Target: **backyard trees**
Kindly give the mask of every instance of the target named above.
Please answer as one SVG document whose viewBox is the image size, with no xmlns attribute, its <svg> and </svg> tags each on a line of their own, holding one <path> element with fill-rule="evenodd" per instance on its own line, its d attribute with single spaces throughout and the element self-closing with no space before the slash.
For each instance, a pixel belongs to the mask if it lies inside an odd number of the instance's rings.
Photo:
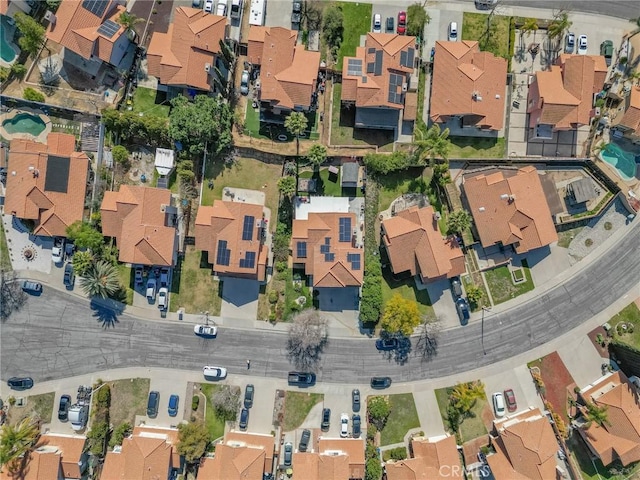
<svg viewBox="0 0 640 480">
<path fill-rule="evenodd" d="M 470 227 L 471 223 L 471 216 L 468 211 L 461 209 L 453 212 L 448 216 L 447 221 L 447 229 L 449 233 L 460 233 Z"/>
<path fill-rule="evenodd" d="M 291 135 L 295 136 L 296 140 L 296 156 L 299 156 L 299 139 L 300 135 L 306 131 L 308 123 L 306 116 L 301 112 L 293 112 L 287 116 L 284 123 L 285 127 Z"/>
<path fill-rule="evenodd" d="M 420 3 L 411 4 L 407 9 L 407 23 L 406 27 L 407 31 L 407 35 L 414 36 L 422 38 L 424 33 L 424 27 L 430 22 L 430 18 L 426 11 L 425 7 Z"/>
<path fill-rule="evenodd" d="M 40 433 L 39 422 L 33 417 L 27 417 L 14 426 L 7 422 L 0 428 L 0 466 L 6 466 L 10 472 L 20 472 L 23 468 L 28 460 L 28 455 L 25 455 L 36 446 Z M 23 462 L 18 461 L 22 456 Z"/>
<path fill-rule="evenodd" d="M 309 162 L 313 165 L 315 171 L 317 171 L 322 163 L 326 160 L 327 156 L 327 151 L 326 147 L 318 143 L 314 143 L 311 147 L 306 157 Z"/>
<path fill-rule="evenodd" d="M 233 118 L 229 105 L 218 97 L 210 97 L 206 95 L 196 95 L 194 101 L 190 102 L 187 97 L 181 95 L 171 100 L 172 108 L 169 120 L 169 136 L 175 141 L 179 141 L 190 154 L 195 155 L 202 154 L 205 149 L 205 143 L 216 155 L 231 145 L 232 139 L 231 131 Z"/>
<path fill-rule="evenodd" d="M 76 247 L 80 249 L 87 248 L 95 252 L 101 248 L 104 242 L 104 236 L 90 224 L 82 221 L 76 221 L 66 229 L 67 238 L 75 243 Z"/>
<path fill-rule="evenodd" d="M 297 314 L 294 318 L 289 330 L 288 345 L 287 343 L 289 357 L 300 370 L 314 370 L 320 359 L 321 354 L 328 340 L 328 324 L 326 319 L 316 310 L 308 309 Z"/>
<path fill-rule="evenodd" d="M 41 92 L 33 88 L 29 87 L 28 87 L 24 89 L 23 93 L 23 97 L 25 100 L 37 102 L 42 103 L 45 101 L 45 95 Z"/>
<path fill-rule="evenodd" d="M 223 385 L 212 395 L 212 403 L 218 417 L 224 420 L 228 420 L 232 421 L 236 419 L 237 412 L 240 407 L 240 388 L 236 386 Z"/>
<path fill-rule="evenodd" d="M 465 288 L 467 295 L 468 300 L 473 304 L 478 306 L 483 297 L 483 293 L 481 288 L 474 284 L 468 284 Z"/>
<path fill-rule="evenodd" d="M 17 12 L 14 17 L 18 31 L 20 31 L 21 35 L 18 41 L 20 48 L 32 55 L 36 55 L 45 42 L 45 28 L 32 17 L 21 12 Z"/>
<path fill-rule="evenodd" d="M 392 335 L 399 334 L 405 336 L 411 335 L 416 327 L 420 324 L 421 320 L 417 302 L 405 299 L 396 293 L 387 303 L 384 310 L 382 318 L 381 327 Z"/>
<path fill-rule="evenodd" d="M 324 10 L 323 21 L 323 36 L 326 43 L 329 46 L 333 60 L 337 59 L 340 46 L 343 39 L 344 28 L 343 23 L 343 13 L 340 7 L 336 5 L 332 5 Z"/>
<path fill-rule="evenodd" d="M 106 298 L 116 293 L 120 288 L 119 278 L 117 269 L 110 263 L 103 261 L 99 261 L 86 271 L 84 276 L 80 280 L 80 284 L 85 294 L 91 297 L 97 296 L 102 298 Z"/>
<path fill-rule="evenodd" d="M 127 30 L 133 30 L 134 26 L 137 24 L 144 22 L 144 18 L 139 18 L 132 14 L 124 10 L 120 15 L 116 21 L 121 25 Z"/>
<path fill-rule="evenodd" d="M 379 256 L 367 254 L 365 260 L 366 269 L 365 269 L 363 282 L 361 302 L 360 303 L 360 320 L 365 324 L 376 324 L 379 320 L 383 302 L 381 282 L 383 281 Z"/>
<path fill-rule="evenodd" d="M 381 396 L 372 396 L 368 402 L 367 411 L 370 423 L 374 424 L 378 430 L 383 429 L 388 418 L 391 412 L 391 404 L 387 397 Z"/>
<path fill-rule="evenodd" d="M 91 251 L 87 250 L 81 250 L 76 252 L 73 256 L 72 265 L 73 265 L 74 271 L 77 275 L 82 276 L 90 269 L 94 262 L 94 257 Z"/>
<path fill-rule="evenodd" d="M 568 12 L 561 10 L 554 14 L 554 18 L 549 24 L 547 28 L 547 34 L 549 38 L 554 39 L 558 39 L 562 37 L 567 30 L 571 27 L 572 23 L 568 18 Z"/>
<path fill-rule="evenodd" d="M 415 130 L 419 133 L 415 142 L 417 149 L 418 161 L 421 163 L 426 163 L 427 159 L 431 165 L 437 159 L 447 160 L 451 145 L 448 128 L 441 130 L 439 124 L 435 123 L 423 134 L 421 129 Z"/>
<path fill-rule="evenodd" d="M 599 406 L 592 402 L 586 402 L 586 411 L 583 412 L 588 422 L 589 427 L 594 422 L 598 425 L 602 427 L 606 425 L 611 425 L 611 424 L 608 418 L 608 411 L 606 405 Z"/>
<path fill-rule="evenodd" d="M 278 191 L 283 195 L 289 198 L 296 194 L 296 181 L 295 177 L 291 176 L 281 177 L 278 181 Z"/>
<path fill-rule="evenodd" d="M 129 157 L 130 153 L 123 145 L 117 145 L 112 148 L 111 152 L 114 160 L 117 164 L 121 165 L 125 170 L 129 169 L 131 165 L 129 161 Z"/>
<path fill-rule="evenodd" d="M 533 32 L 534 34 L 534 43 L 535 41 L 535 35 L 539 27 L 538 23 L 536 18 L 530 18 L 525 19 L 523 24 L 520 28 L 521 44 L 523 39 L 524 35 Z"/>
<path fill-rule="evenodd" d="M 15 272 L 11 271 L 4 271 L 0 273 L 0 318 L 6 320 L 13 311 L 17 311 L 25 304 L 27 296 L 26 293 L 22 290 L 20 282 L 16 280 Z"/>
<path fill-rule="evenodd" d="M 370 153 L 366 154 L 363 160 L 365 165 L 369 171 L 377 174 L 384 175 L 391 172 L 405 169 L 409 167 L 409 157 L 404 151 L 397 151 L 390 154 L 382 154 Z"/>
<path fill-rule="evenodd" d="M 178 425 L 178 434 L 179 442 L 177 448 L 179 454 L 184 456 L 186 462 L 191 464 L 198 463 L 200 459 L 204 454 L 211 440 L 207 426 L 202 423 L 182 423 Z"/>
<path fill-rule="evenodd" d="M 367 458 L 366 463 L 365 480 L 379 480 L 382 476 L 382 472 L 383 474 L 381 463 L 379 458 Z"/>
</svg>

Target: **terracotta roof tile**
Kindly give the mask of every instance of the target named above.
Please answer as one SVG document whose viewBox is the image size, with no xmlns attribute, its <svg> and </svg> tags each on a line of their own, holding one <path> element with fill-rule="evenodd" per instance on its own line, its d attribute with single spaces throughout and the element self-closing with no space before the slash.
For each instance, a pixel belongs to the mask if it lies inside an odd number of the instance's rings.
<svg viewBox="0 0 640 480">
<path fill-rule="evenodd" d="M 634 135 L 640 136 L 640 87 L 635 86 L 631 89 L 629 101 L 629 105 L 620 122 L 619 125 L 631 130 Z"/>
<path fill-rule="evenodd" d="M 173 23 L 169 27 L 167 33 L 154 32 L 147 51 L 148 69 L 150 74 L 157 77 L 162 84 L 169 85 L 190 87 L 208 91 L 210 87 L 210 75 L 205 69 L 205 65 L 209 64 L 213 68 L 216 56 L 220 51 L 219 41 L 225 39 L 227 23 L 226 17 L 206 13 L 200 9 L 196 9 L 188 7 L 177 7 L 174 13 Z"/>
<path fill-rule="evenodd" d="M 464 478 L 456 443 L 455 437 L 449 436 L 442 438 L 427 439 L 423 438 L 415 438 L 410 441 L 413 453 L 413 458 L 397 462 L 387 462 L 385 466 L 388 480 L 428 480 Z"/>
<path fill-rule="evenodd" d="M 56 447 L 60 455 L 60 462 L 64 477 L 70 479 L 81 479 L 80 464 L 87 438 L 71 436 L 46 434 L 41 436 L 40 443 L 44 443 L 47 447 Z"/>
<path fill-rule="evenodd" d="M 515 172 L 504 170 L 471 175 L 465 178 L 463 187 L 482 245 L 488 247 L 500 242 L 505 246 L 513 244 L 517 252 L 521 253 L 553 243 L 558 239 L 550 212 L 536 168 L 528 165 Z"/>
<path fill-rule="evenodd" d="M 294 453 L 292 462 L 294 472 L 292 480 L 338 480 L 363 479 L 365 462 L 364 451 L 365 444 L 363 439 L 336 439 L 319 437 L 317 452 Z"/>
<path fill-rule="evenodd" d="M 59 480 L 61 474 L 60 469 L 60 452 L 46 450 L 41 452 L 35 451 L 31 453 L 24 475 L 11 475 L 5 467 L 0 473 L 0 480 Z"/>
<path fill-rule="evenodd" d="M 264 472 L 271 472 L 273 461 L 275 438 L 271 435 L 264 435 L 231 431 L 226 434 L 223 442 L 217 445 L 214 458 L 206 458 L 201 464 L 198 473 L 198 480 L 222 479 L 227 480 L 262 480 Z"/>
<path fill-rule="evenodd" d="M 450 117 L 462 115 L 470 117 L 468 121 L 481 128 L 496 130 L 502 129 L 504 125 L 505 93 L 507 72 L 507 60 L 479 50 L 478 42 L 472 41 L 453 42 L 437 41 L 434 58 L 430 116 L 433 122 L 446 122 Z M 483 100 L 477 100 L 478 96 Z M 473 95 L 477 94 L 476 100 Z"/>
<path fill-rule="evenodd" d="M 35 234 L 49 236 L 66 236 L 66 228 L 76 221 L 82 221 L 83 217 L 89 160 L 85 153 L 69 151 L 70 146 L 75 144 L 75 136 L 67 134 L 50 134 L 52 141 L 49 146 L 25 139 L 13 140 L 10 144 L 10 170 L 7 176 L 7 193 L 4 208 L 5 212 L 15 214 L 16 218 L 36 220 Z M 63 179 L 56 179 L 59 165 L 68 163 L 68 176 Z M 49 164 L 57 166 L 50 169 Z M 49 177 L 50 183 L 46 184 Z"/>
</svg>

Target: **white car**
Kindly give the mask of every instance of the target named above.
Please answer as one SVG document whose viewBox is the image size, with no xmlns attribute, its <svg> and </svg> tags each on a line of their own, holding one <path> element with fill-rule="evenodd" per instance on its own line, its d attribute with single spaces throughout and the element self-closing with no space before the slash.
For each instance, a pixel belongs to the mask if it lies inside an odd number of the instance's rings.
<svg viewBox="0 0 640 480">
<path fill-rule="evenodd" d="M 213 9 L 213 0 L 206 0 L 205 3 L 204 7 L 204 11 L 208 13 L 212 13 Z"/>
<path fill-rule="evenodd" d="M 155 303 L 156 295 L 156 279 L 154 278 L 150 278 L 147 283 L 146 296 L 149 303 Z"/>
<path fill-rule="evenodd" d="M 587 36 L 585 35 L 580 35 L 578 39 L 578 54 L 585 55 L 587 54 Z"/>
<path fill-rule="evenodd" d="M 227 5 L 226 1 L 219 1 L 217 5 L 216 15 L 226 17 Z"/>
<path fill-rule="evenodd" d="M 493 405 L 496 417 L 503 417 L 505 414 L 505 404 L 504 397 L 502 392 L 497 392 L 492 395 Z"/>
<path fill-rule="evenodd" d="M 210 336 L 212 337 L 217 335 L 217 327 L 215 326 L 201 325 L 195 325 L 194 328 L 194 332 L 196 335 L 203 336 Z"/>
<path fill-rule="evenodd" d="M 222 379 L 227 376 L 227 372 L 226 368 L 213 366 L 204 366 L 203 369 L 203 375 L 208 378 L 213 379 Z"/>
<path fill-rule="evenodd" d="M 240 89 L 240 93 L 243 95 L 248 95 L 249 91 L 249 80 L 250 78 L 249 73 L 247 70 L 243 70 L 241 77 Z"/>
<path fill-rule="evenodd" d="M 158 297 L 158 308 L 162 310 L 166 310 L 168 305 L 168 288 L 164 287 L 159 288 Z"/>
<path fill-rule="evenodd" d="M 380 14 L 376 14 L 374 15 L 373 26 L 373 33 L 381 33 L 382 29 L 381 19 L 381 15 Z"/>
<path fill-rule="evenodd" d="M 341 427 L 340 436 L 344 438 L 348 436 L 348 429 L 349 417 L 346 413 L 342 413 L 340 419 L 341 417 Z"/>
</svg>

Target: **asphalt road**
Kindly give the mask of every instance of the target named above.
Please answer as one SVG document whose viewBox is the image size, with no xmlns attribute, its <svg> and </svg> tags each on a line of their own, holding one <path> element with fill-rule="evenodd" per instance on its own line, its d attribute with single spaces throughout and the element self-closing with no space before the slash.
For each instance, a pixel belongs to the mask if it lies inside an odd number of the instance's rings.
<svg viewBox="0 0 640 480">
<path fill-rule="evenodd" d="M 542 8 L 555 9 L 564 9 L 570 12 L 592 13 L 621 18 L 626 19 L 637 18 L 640 14 L 640 7 L 637 0 L 562 0 L 558 1 L 540 0 L 502 0 L 503 4 L 512 6 Z"/>
<path fill-rule="evenodd" d="M 83 300 L 47 289 L 43 296 L 30 298 L 25 308 L 12 316 L 0 326 L 0 374 L 3 379 L 16 375 L 30 375 L 37 381 L 50 380 L 122 367 L 161 367 L 200 370 L 205 363 L 226 366 L 231 373 L 246 373 L 246 359 L 251 359 L 251 374 L 282 378 L 293 368 L 288 360 L 285 349 L 286 336 L 282 333 L 221 328 L 217 339 L 205 340 L 194 336 L 191 324 L 142 320 L 122 315 Z M 318 371 L 318 381 L 341 383 L 367 383 L 371 375 L 389 375 L 396 381 L 410 381 L 451 375 L 493 363 L 527 351 L 569 331 L 611 304 L 638 281 L 640 269 L 640 238 L 638 224 L 610 249 L 565 283 L 530 301 L 500 314 L 487 314 L 485 319 L 484 350 L 481 341 L 481 325 L 479 321 L 465 327 L 445 331 L 440 334 L 437 355 L 426 362 L 416 351 L 416 338 L 404 364 L 377 352 L 371 339 L 330 339 Z"/>
</svg>

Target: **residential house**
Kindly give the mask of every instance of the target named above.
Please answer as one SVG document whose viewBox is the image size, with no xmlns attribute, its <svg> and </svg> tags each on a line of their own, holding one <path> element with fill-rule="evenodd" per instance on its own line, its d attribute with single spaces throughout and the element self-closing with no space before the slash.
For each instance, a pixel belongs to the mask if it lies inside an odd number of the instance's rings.
<svg viewBox="0 0 640 480">
<path fill-rule="evenodd" d="M 474 135 L 480 133 L 492 133 L 496 136 L 503 136 L 507 73 L 507 60 L 487 52 L 480 51 L 478 41 L 437 41 L 434 54 L 429 118 L 434 122 L 440 124 L 442 128 L 449 128 L 457 135 Z"/>
<path fill-rule="evenodd" d="M 357 227 L 355 214 L 350 212 L 340 213 L 312 213 L 305 219 L 294 219 L 291 244 L 294 268 L 303 268 L 318 296 L 321 310 L 358 310 L 359 290 L 362 285 L 364 265 L 364 251 L 356 246 L 354 240 L 354 231 Z"/>
<path fill-rule="evenodd" d="M 132 435 L 124 439 L 121 446 L 117 446 L 111 451 L 107 452 L 100 480 L 167 480 L 174 478 L 176 473 L 181 473 L 183 469 L 183 462 L 177 450 L 178 438 L 178 429 L 138 426 L 133 429 Z"/>
<path fill-rule="evenodd" d="M 22 13 L 29 14 L 32 8 L 27 0 L 0 0 L 0 15 L 4 15 L 13 18 L 16 13 Z"/>
<path fill-rule="evenodd" d="M 607 420 L 603 425 L 593 422 L 579 425 L 578 430 L 591 452 L 600 459 L 606 467 L 617 459 L 624 467 L 640 460 L 640 400 L 637 389 L 621 371 L 616 371 L 608 374 L 581 390 L 579 395 L 583 403 L 589 402 L 597 406 L 606 408 Z"/>
<path fill-rule="evenodd" d="M 411 446 L 412 458 L 395 462 L 386 462 L 385 467 L 387 480 L 411 480 L 464 479 L 465 477 L 459 454 L 454 436 L 447 435 L 433 438 L 416 437 L 411 439 Z"/>
<path fill-rule="evenodd" d="M 576 130 L 581 126 L 588 125 L 595 114 L 593 106 L 594 102 L 594 94 L 602 91 L 607 73 L 607 66 L 603 56 L 561 54 L 556 63 L 550 70 L 536 72 L 534 79 L 529 88 L 527 112 L 529 116 L 530 137 L 535 138 L 551 139 L 556 131 Z"/>
<path fill-rule="evenodd" d="M 402 131 L 403 112 L 408 103 L 413 113 L 407 116 L 406 120 L 412 123 L 416 115 L 417 96 L 413 99 L 413 95 L 417 90 L 417 74 L 415 68 L 418 56 L 415 37 L 402 35 L 377 33 L 368 33 L 364 41 L 364 45 L 357 48 L 355 57 L 344 57 L 343 64 L 341 101 L 343 106 L 355 106 L 355 128 L 392 130 L 397 133 Z"/>
<path fill-rule="evenodd" d="M 559 480 L 568 474 L 562 470 L 560 461 L 556 460 L 559 447 L 548 418 L 537 408 L 532 407 L 527 410 L 518 414 L 494 421 L 494 430 L 490 435 L 491 441 L 496 453 L 487 456 L 487 461 L 495 480 Z"/>
<path fill-rule="evenodd" d="M 421 207 L 414 206 L 408 209 L 398 212 L 395 216 L 382 220 L 382 240 L 389 258 L 391 268 L 395 275 L 407 272 L 412 276 L 417 276 L 424 283 L 457 276 L 465 272 L 464 254 L 453 236 L 443 236 L 440 232 L 438 224 L 439 216 L 431 206 Z"/>
<path fill-rule="evenodd" d="M 264 205 L 216 200 L 213 206 L 200 206 L 196 217 L 195 234 L 196 248 L 207 252 L 209 261 L 216 275 L 224 275 L 266 281 L 266 272 L 269 251 L 265 244 L 267 223 Z"/>
<path fill-rule="evenodd" d="M 464 177 L 463 190 L 470 211 L 482 246 L 486 248 L 496 245 L 501 247 L 512 246 L 516 253 L 524 253 L 550 244 L 558 240 L 550 211 L 537 170 L 532 166 L 526 166 L 515 171 L 506 169 L 474 173 Z"/>
<path fill-rule="evenodd" d="M 61 45 L 65 48 L 64 58 L 78 68 L 91 72 L 95 76 L 103 63 L 109 64 L 122 71 L 128 70 L 133 58 L 136 46 L 131 42 L 135 34 L 125 29 L 118 21 L 119 17 L 126 9 L 118 0 L 66 0 L 61 2 L 59 8 L 51 18 L 46 33 L 47 39 Z"/>
<path fill-rule="evenodd" d="M 317 444 L 317 448 L 314 452 L 309 451 L 304 453 L 294 452 L 292 461 L 293 473 L 291 480 L 364 480 L 365 468 L 365 439 L 341 438 L 327 438 L 319 437 Z"/>
<path fill-rule="evenodd" d="M 615 129 L 619 131 L 627 138 L 636 144 L 640 144 L 640 86 L 633 86 L 626 100 L 627 104 L 626 110 L 619 122 L 615 125 Z"/>
<path fill-rule="evenodd" d="M 115 238 L 119 251 L 119 262 L 151 266 L 171 266 L 175 264 L 178 246 L 178 233 L 176 228 L 177 210 L 172 204 L 172 198 L 170 190 L 139 186 L 121 185 L 119 192 L 111 191 L 105 192 L 101 208 L 102 230 L 105 236 Z"/>
<path fill-rule="evenodd" d="M 82 437 L 59 434 L 45 434 L 40 437 L 36 449 L 29 454 L 28 461 L 22 475 L 18 476 L 12 475 L 4 467 L 0 474 L 0 480 L 57 480 L 74 480 L 83 478 L 88 465 L 88 454 L 85 450 L 86 438 Z"/>
<path fill-rule="evenodd" d="M 66 228 L 77 221 L 82 221 L 88 185 L 89 160 L 85 153 L 75 151 L 75 137 L 69 134 L 49 133 L 46 144 L 24 139 L 15 139 L 11 141 L 9 149 L 9 167 L 7 175 L 4 211 L 20 219 L 34 222 L 33 234 L 41 236 L 66 236 Z"/>
<path fill-rule="evenodd" d="M 263 475 L 272 472 L 275 446 L 275 437 L 271 435 L 231 431 L 226 433 L 223 442 L 216 444 L 215 457 L 205 457 L 200 464 L 197 479 L 202 480 L 222 479 L 227 480 L 263 480 Z"/>
<path fill-rule="evenodd" d="M 304 44 L 297 44 L 298 32 L 280 27 L 266 27 L 252 25 L 249 30 L 247 59 L 254 67 L 258 66 L 260 73 L 258 90 L 261 110 L 261 121 L 272 123 L 283 123 L 285 116 L 292 111 L 308 112 L 315 109 L 317 96 L 316 91 L 320 58 L 320 53 L 306 50 Z"/>
<path fill-rule="evenodd" d="M 158 78 L 158 89 L 195 90 L 208 92 L 214 84 L 213 80 L 217 70 L 226 76 L 226 71 L 218 58 L 221 51 L 220 42 L 226 40 L 228 24 L 226 17 L 206 13 L 201 9 L 186 7 L 177 7 L 174 12 L 173 22 L 169 25 L 167 33 L 157 31 L 153 33 L 147 52 L 148 73 Z"/>
</svg>

